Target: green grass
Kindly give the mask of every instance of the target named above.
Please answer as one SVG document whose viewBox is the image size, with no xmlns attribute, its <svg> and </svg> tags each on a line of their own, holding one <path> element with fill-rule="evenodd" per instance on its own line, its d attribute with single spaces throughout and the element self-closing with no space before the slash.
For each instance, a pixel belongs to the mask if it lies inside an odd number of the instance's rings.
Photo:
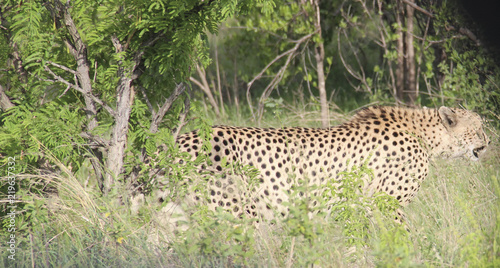
<svg viewBox="0 0 500 268">
<path fill-rule="evenodd" d="M 336 267 L 500 267 L 500 159 L 494 146 L 489 156 L 479 162 L 473 163 L 462 160 L 437 161 L 432 163 L 431 173 L 412 203 L 404 209 L 410 234 L 390 220 L 391 214 L 382 213 L 376 209 L 369 213 L 364 209 L 357 210 L 359 217 L 366 217 L 358 227 L 353 225 L 356 219 L 315 217 L 308 219 L 308 201 L 298 200 L 292 204 L 294 219 L 280 220 L 272 224 L 256 223 L 250 219 L 237 219 L 221 211 L 213 212 L 200 208 L 194 208 L 187 231 L 174 236 L 162 231 L 162 224 L 157 218 L 158 205 L 148 203 L 135 215 L 115 198 L 126 189 L 117 189 L 117 195 L 106 198 L 100 197 L 94 186 L 84 187 L 87 176 L 80 178 L 63 167 L 59 175 L 24 175 L 17 179 L 30 186 L 17 192 L 24 202 L 16 219 L 17 229 L 16 235 L 17 249 L 14 262 L 7 259 L 6 243 L 2 243 L 2 259 L 0 266 L 9 267 L 235 267 L 305 267 L 309 266 Z M 301 111 L 291 111 L 283 106 L 277 115 L 264 117 L 261 126 L 278 127 L 288 125 L 316 126 L 320 123 L 311 119 L 318 115 L 300 115 Z M 227 121 L 218 123 L 241 125 L 258 125 L 228 114 Z M 49 186 L 57 190 L 57 194 L 47 194 L 38 190 Z M 4 227 L 0 235 L 1 241 L 9 241 Z"/>
</svg>

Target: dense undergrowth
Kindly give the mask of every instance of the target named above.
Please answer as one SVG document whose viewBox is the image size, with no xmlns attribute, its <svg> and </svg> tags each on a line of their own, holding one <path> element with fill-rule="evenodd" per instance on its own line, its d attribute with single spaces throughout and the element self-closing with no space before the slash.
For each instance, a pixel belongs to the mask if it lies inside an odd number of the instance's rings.
<svg viewBox="0 0 500 268">
<path fill-rule="evenodd" d="M 165 231 L 157 212 L 162 206 L 149 201 L 134 214 L 126 204 L 126 198 L 116 199 L 127 189 L 115 189 L 117 194 L 103 198 L 93 183 L 88 172 L 75 173 L 55 161 L 60 173 L 42 174 L 35 170 L 15 177 L 20 184 L 29 186 L 18 190 L 16 194 L 19 201 L 15 218 L 15 260 L 10 259 L 10 232 L 0 232 L 2 262 L 0 266 L 31 267 L 193 267 L 305 267 L 309 266 L 330 267 L 412 267 L 416 266 L 457 267 L 500 267 L 500 158 L 493 144 L 489 154 L 480 161 L 472 163 L 464 160 L 433 161 L 432 171 L 413 203 L 404 209 L 407 219 L 405 225 L 394 224 L 394 200 L 384 195 L 356 198 L 356 183 L 367 170 L 358 169 L 345 173 L 346 182 L 343 193 L 347 201 L 336 204 L 331 214 L 321 213 L 310 218 L 311 199 L 290 197 L 290 217 L 268 223 L 256 223 L 254 219 L 235 218 L 222 211 L 209 211 L 202 205 L 185 210 L 192 212 L 184 224 L 188 229 L 174 233 Z M 274 114 L 274 121 L 268 120 L 266 126 L 299 125 L 317 125 L 306 116 L 296 117 L 284 110 Z M 3 219 L 3 230 L 8 229 L 12 219 L 7 217 Z M 236 125 L 243 125 L 241 120 L 234 120 Z M 8 182 L 5 176 L 1 182 L 5 186 Z"/>
</svg>

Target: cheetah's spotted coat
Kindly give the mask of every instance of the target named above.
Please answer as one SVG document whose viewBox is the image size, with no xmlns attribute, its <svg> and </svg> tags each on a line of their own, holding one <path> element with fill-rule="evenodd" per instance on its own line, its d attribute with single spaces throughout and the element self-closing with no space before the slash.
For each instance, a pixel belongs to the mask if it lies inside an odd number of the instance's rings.
<svg viewBox="0 0 500 268">
<path fill-rule="evenodd" d="M 288 200 L 287 192 L 292 191 L 297 179 L 305 179 L 312 185 L 323 185 L 329 180 L 338 180 L 338 173 L 366 163 L 373 172 L 373 179 L 366 176 L 364 192 L 368 194 L 378 191 L 382 191 L 396 198 L 402 206 L 407 205 L 418 191 L 422 182 L 428 174 L 430 157 L 438 157 L 451 158 L 464 156 L 476 161 L 489 142 L 482 128 L 482 120 L 477 114 L 466 110 L 443 107 L 436 109 L 414 109 L 376 106 L 362 109 L 349 121 L 341 125 L 324 129 L 294 127 L 281 129 L 219 126 L 213 127 L 212 148 L 209 154 L 211 165 L 203 168 L 218 173 L 228 172 L 221 163 L 232 161 L 255 167 L 259 172 L 258 178 L 261 183 L 250 193 L 241 191 L 237 181 L 246 179 L 233 175 L 229 175 L 210 179 L 210 208 L 222 207 L 238 215 L 242 213 L 271 219 L 274 209 L 285 216 L 287 209 L 282 204 Z M 179 136 L 178 141 L 181 151 L 189 152 L 194 159 L 198 155 L 202 142 L 196 131 Z"/>
</svg>

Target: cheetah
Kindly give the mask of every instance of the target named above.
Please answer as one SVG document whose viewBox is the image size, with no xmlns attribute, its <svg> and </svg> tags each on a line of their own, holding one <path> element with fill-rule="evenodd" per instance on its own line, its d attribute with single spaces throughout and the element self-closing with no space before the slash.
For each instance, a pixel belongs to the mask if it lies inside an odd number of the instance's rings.
<svg viewBox="0 0 500 268">
<path fill-rule="evenodd" d="M 464 157 L 476 161 L 485 150 L 490 141 L 483 130 L 483 121 L 478 114 L 463 109 L 443 107 L 436 109 L 418 109 L 395 107 L 373 106 L 361 110 L 349 121 L 341 125 L 323 129 L 297 127 L 269 128 L 219 126 L 213 127 L 207 164 L 200 165 L 200 172 L 207 171 L 220 176 L 208 176 L 208 200 L 210 209 L 221 208 L 239 216 L 245 214 L 255 217 L 272 219 L 277 211 L 284 216 L 288 213 L 286 203 L 298 180 L 305 180 L 308 184 L 317 188 L 330 182 L 341 179 L 340 174 L 356 166 L 365 165 L 373 171 L 371 176 L 365 176 L 364 180 L 363 193 L 370 194 L 384 192 L 396 199 L 402 207 L 406 206 L 418 192 L 421 184 L 428 174 L 430 160 L 435 157 L 446 158 Z M 196 130 L 179 136 L 177 140 L 180 151 L 187 153 L 194 160 L 200 153 L 202 140 Z M 256 179 L 260 182 L 249 191 L 239 189 L 238 182 L 249 185 L 248 176 L 237 176 L 226 167 L 230 162 L 253 167 L 257 172 Z"/>
</svg>

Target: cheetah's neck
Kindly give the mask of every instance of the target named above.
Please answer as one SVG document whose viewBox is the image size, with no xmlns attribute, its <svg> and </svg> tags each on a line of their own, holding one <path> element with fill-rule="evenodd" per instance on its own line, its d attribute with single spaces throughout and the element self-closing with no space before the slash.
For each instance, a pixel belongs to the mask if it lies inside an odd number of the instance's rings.
<svg viewBox="0 0 500 268">
<path fill-rule="evenodd" d="M 392 127 L 398 128 L 402 131 L 413 135 L 419 139 L 423 148 L 427 150 L 428 154 L 431 156 L 440 154 L 443 151 L 441 138 L 446 130 L 441 121 L 437 109 L 416 109 L 397 107 L 370 107 L 358 112 L 352 121 L 365 122 L 369 122 L 375 126 L 380 126 L 383 130 Z"/>
</svg>

